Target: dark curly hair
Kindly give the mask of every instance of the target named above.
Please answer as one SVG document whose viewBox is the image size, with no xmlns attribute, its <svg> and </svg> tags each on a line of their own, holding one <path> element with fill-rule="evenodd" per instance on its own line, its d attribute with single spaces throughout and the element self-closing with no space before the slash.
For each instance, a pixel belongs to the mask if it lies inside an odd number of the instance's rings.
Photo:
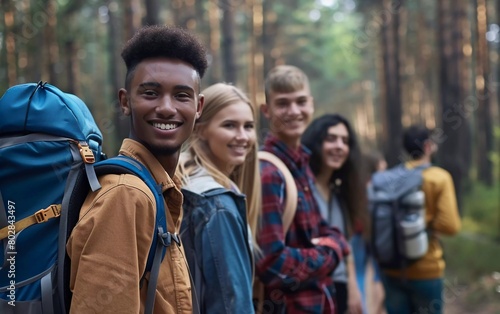
<svg viewBox="0 0 500 314">
<path fill-rule="evenodd" d="M 183 29 L 178 27 L 162 25 L 156 25 L 152 26 L 145 26 L 138 30 L 131 39 L 128 40 L 123 49 L 121 55 L 126 65 L 127 69 L 126 80 L 125 84 L 127 88 L 130 83 L 132 75 L 137 65 L 143 60 L 156 57 L 163 57 L 181 60 L 191 65 L 198 73 L 200 78 L 202 78 L 208 66 L 206 51 L 204 47 L 194 35 Z"/>
<path fill-rule="evenodd" d="M 341 204 L 347 208 L 343 208 L 347 213 L 347 226 L 350 233 L 359 228 L 358 224 L 363 225 L 363 232 L 366 236 L 369 227 L 366 215 L 367 207 L 366 185 L 365 180 L 364 168 L 361 151 L 357 142 L 356 135 L 348 120 L 339 114 L 326 114 L 313 120 L 306 130 L 301 138 L 302 144 L 306 146 L 311 152 L 309 163 L 311 170 L 316 177 L 321 170 L 322 160 L 322 149 L 324 140 L 326 139 L 329 128 L 340 123 L 346 126 L 349 136 L 348 140 L 349 154 L 345 162 L 339 170 L 335 171 L 330 179 L 330 184 L 335 187 L 334 192 L 339 198 Z M 339 186 L 337 182 L 341 182 Z"/>
</svg>

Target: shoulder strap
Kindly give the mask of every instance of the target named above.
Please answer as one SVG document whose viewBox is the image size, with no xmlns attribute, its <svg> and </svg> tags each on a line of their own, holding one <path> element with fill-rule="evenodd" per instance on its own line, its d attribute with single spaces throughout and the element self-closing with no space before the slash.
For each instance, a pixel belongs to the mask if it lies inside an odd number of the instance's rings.
<svg viewBox="0 0 500 314">
<path fill-rule="evenodd" d="M 265 151 L 258 151 L 258 158 L 269 162 L 276 166 L 283 175 L 285 180 L 286 190 L 286 194 L 285 208 L 282 219 L 283 223 L 283 228 L 284 234 L 285 236 L 294 218 L 297 206 L 298 197 L 298 193 L 295 181 L 288 167 L 284 164 L 282 160 L 275 155 L 269 152 Z"/>
<path fill-rule="evenodd" d="M 129 157 L 120 155 L 106 160 L 95 165 L 97 175 L 112 174 L 121 174 L 126 173 L 136 175 L 144 181 L 154 194 L 156 205 L 156 221 L 155 232 L 148 256 L 145 272 L 141 279 L 141 286 L 143 279 L 147 272 L 150 272 L 145 309 L 145 313 L 152 313 L 153 310 L 160 265 L 166 253 L 166 248 L 170 245 L 172 240 L 179 243 L 177 236 L 170 234 L 167 230 L 164 202 L 161 185 L 157 184 L 149 171 L 145 166 Z"/>
</svg>

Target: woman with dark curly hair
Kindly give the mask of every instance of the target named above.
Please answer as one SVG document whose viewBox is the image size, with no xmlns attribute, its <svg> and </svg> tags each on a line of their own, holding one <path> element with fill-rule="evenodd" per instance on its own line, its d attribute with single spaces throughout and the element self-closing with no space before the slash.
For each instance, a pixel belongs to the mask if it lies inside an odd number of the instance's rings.
<svg viewBox="0 0 500 314">
<path fill-rule="evenodd" d="M 322 215 L 329 224 L 340 229 L 347 239 L 366 231 L 367 211 L 366 188 L 365 177 L 362 170 L 362 156 L 353 130 L 347 119 L 337 114 L 328 114 L 315 119 L 306 130 L 302 137 L 301 141 L 311 152 L 309 163 L 315 177 L 313 194 Z M 338 313 L 362 313 L 362 301 L 360 291 L 357 283 L 353 258 L 351 257 L 339 265 L 333 273 L 333 279 L 335 284 Z"/>
</svg>

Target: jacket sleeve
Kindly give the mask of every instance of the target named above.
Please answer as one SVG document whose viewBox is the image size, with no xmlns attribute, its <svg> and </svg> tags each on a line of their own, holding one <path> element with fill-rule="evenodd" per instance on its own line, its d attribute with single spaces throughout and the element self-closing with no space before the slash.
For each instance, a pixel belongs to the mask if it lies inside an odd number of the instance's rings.
<svg viewBox="0 0 500 314">
<path fill-rule="evenodd" d="M 245 221 L 238 212 L 237 206 L 232 197 L 225 195 L 220 195 L 222 207 L 212 212 L 212 214 L 197 237 L 201 237 L 202 244 L 201 265 L 205 284 L 201 303 L 202 313 L 254 313 L 252 302 L 252 268 L 248 236 L 248 229 Z"/>
<path fill-rule="evenodd" d="M 67 246 L 68 253 L 71 259 L 71 274 L 70 287 L 73 293 L 71 308 L 71 313 L 140 313 L 140 299 L 139 282 L 144 270 L 153 235 L 155 214 L 154 201 L 144 192 L 137 188 L 127 185 L 119 185 L 88 197 L 80 214 L 80 220 L 70 236 Z M 152 232 L 143 232 L 148 229 Z"/>
<path fill-rule="evenodd" d="M 293 289 L 299 285 L 312 281 L 317 281 L 317 278 L 328 276 L 336 267 L 344 252 L 347 248 L 347 244 L 339 232 L 328 228 L 323 219 L 320 228 L 320 236 L 332 237 L 333 242 L 339 243 L 337 249 L 329 246 L 314 246 L 311 242 L 309 245 L 305 244 L 303 248 L 290 247 L 285 245 L 285 235 L 283 234 L 282 217 L 284 209 L 285 185 L 283 177 L 268 163 L 261 163 L 262 194 L 263 202 L 261 225 L 257 238 L 262 254 L 256 264 L 256 272 L 262 282 L 269 288 Z"/>
<path fill-rule="evenodd" d="M 451 175 L 447 171 L 442 171 L 439 174 L 440 181 L 435 186 L 433 190 L 435 190 L 435 216 L 432 222 L 432 229 L 440 233 L 447 235 L 453 235 L 460 231 L 461 225 L 461 221 L 458 210 L 454 185 Z"/>
</svg>

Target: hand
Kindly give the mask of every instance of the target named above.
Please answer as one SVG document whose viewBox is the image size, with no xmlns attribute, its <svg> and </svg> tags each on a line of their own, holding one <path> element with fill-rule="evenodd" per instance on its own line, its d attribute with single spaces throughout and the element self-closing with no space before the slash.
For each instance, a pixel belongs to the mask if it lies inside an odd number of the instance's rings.
<svg viewBox="0 0 500 314">
<path fill-rule="evenodd" d="M 384 301 L 385 295 L 383 286 L 381 282 L 374 282 L 373 285 L 373 306 L 374 310 L 373 313 L 376 314 L 383 314 L 385 309 Z"/>
<path fill-rule="evenodd" d="M 343 255 L 338 257 L 341 259 L 346 256 L 350 253 L 350 247 L 349 243 L 344 239 L 346 238 L 340 237 L 339 239 L 335 239 L 331 237 L 317 237 L 319 238 L 315 238 L 311 239 L 311 243 L 315 245 L 321 246 L 325 246 L 333 249 L 337 252 L 342 254 Z"/>
<path fill-rule="evenodd" d="M 330 247 L 334 249 L 338 249 L 340 245 L 333 240 L 332 238 L 328 237 L 319 237 L 317 238 L 313 238 L 311 241 L 312 244 L 320 246 L 325 246 Z"/>
<path fill-rule="evenodd" d="M 347 303 L 348 308 L 347 313 L 352 314 L 363 314 L 361 294 L 357 286 L 356 287 L 348 289 L 349 289 L 348 294 L 348 301 L 347 299 L 348 305 Z"/>
</svg>

